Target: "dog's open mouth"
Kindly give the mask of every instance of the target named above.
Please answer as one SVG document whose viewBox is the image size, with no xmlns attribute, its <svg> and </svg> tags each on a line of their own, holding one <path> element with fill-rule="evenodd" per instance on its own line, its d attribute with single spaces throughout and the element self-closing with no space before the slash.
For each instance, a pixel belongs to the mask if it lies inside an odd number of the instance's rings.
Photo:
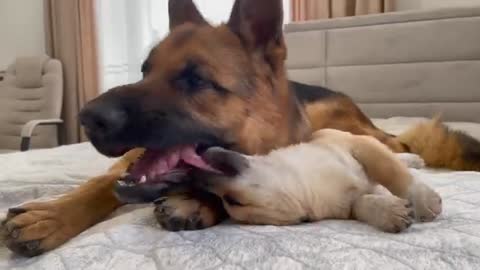
<svg viewBox="0 0 480 270">
<path fill-rule="evenodd" d="M 143 154 L 128 170 L 126 175 L 118 181 L 120 185 L 125 186 L 156 184 L 164 182 L 176 182 L 180 181 L 187 176 L 190 171 L 195 168 L 205 171 L 217 172 L 218 171 L 205 162 L 201 155 L 208 147 L 204 145 L 184 145 L 174 147 L 165 151 L 151 150 L 147 149 Z"/>
</svg>

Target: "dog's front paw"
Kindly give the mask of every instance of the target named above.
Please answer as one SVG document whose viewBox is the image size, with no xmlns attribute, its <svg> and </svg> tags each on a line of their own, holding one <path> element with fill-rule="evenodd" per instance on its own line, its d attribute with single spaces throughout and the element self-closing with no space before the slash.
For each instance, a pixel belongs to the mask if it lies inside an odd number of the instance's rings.
<svg viewBox="0 0 480 270">
<path fill-rule="evenodd" d="M 12 251 L 23 256 L 35 256 L 57 247 L 67 241 L 71 236 L 71 230 L 69 230 L 68 223 L 64 222 L 60 208 L 53 202 L 40 202 L 36 203 L 30 203 L 14 208 L 9 209 L 6 219 L 0 223 L 0 233 L 6 246 Z"/>
<path fill-rule="evenodd" d="M 197 230 L 213 226 L 223 220 L 226 216 L 225 211 L 222 206 L 219 198 L 195 198 L 185 194 L 181 194 L 179 195 L 172 195 L 158 199 L 155 203 L 156 206 L 154 212 L 156 219 L 164 229 L 171 231 L 192 230 Z"/>
<path fill-rule="evenodd" d="M 440 195 L 427 185 L 419 181 L 415 181 L 409 191 L 409 199 L 413 205 L 414 209 L 415 219 L 421 222 L 426 222 L 434 220 L 442 211 L 442 201 Z"/>
</svg>

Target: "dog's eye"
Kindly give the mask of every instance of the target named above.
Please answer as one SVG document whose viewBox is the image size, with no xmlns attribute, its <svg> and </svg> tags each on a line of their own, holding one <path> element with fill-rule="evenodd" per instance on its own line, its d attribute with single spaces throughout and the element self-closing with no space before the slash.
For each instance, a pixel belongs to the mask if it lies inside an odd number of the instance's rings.
<svg viewBox="0 0 480 270">
<path fill-rule="evenodd" d="M 141 68 L 141 72 L 143 75 L 144 78 L 151 70 L 151 64 L 147 61 L 146 61 L 142 64 Z"/>
<path fill-rule="evenodd" d="M 212 87 L 212 83 L 208 80 L 204 78 L 198 73 L 197 68 L 193 65 L 189 65 L 184 69 L 174 81 L 174 83 L 177 88 L 181 89 L 190 93 L 194 93 L 194 92 Z"/>
</svg>

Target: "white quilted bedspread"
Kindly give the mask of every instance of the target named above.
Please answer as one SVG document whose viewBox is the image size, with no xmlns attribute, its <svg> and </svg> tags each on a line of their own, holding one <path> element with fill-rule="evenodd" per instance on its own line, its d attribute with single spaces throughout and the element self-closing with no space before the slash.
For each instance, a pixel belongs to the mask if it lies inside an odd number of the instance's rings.
<svg viewBox="0 0 480 270">
<path fill-rule="evenodd" d="M 286 227 L 264 226 L 240 226 L 229 222 L 205 230 L 190 232 L 165 232 L 155 223 L 151 206 L 129 206 L 119 209 L 112 217 L 88 230 L 56 250 L 35 258 L 23 258 L 13 255 L 5 248 L 0 245 L 0 269 L 30 269 L 34 270 L 79 269 L 120 269 L 124 270 L 177 269 L 339 269 L 480 269 L 480 174 L 472 172 L 443 172 L 427 170 L 415 170 L 416 174 L 437 189 L 444 201 L 444 213 L 435 223 L 415 224 L 404 233 L 394 235 L 380 232 L 372 228 L 354 221 L 325 221 L 317 223 Z M 89 144 L 80 144 L 55 149 L 0 155 L 0 216 L 10 206 L 32 199 L 60 194 L 78 185 L 87 178 L 105 170 L 113 161 L 100 156 Z M 376 121 L 379 125 L 394 133 L 401 131 L 407 124 L 411 124 L 411 119 L 396 119 Z M 480 125 L 464 123 L 456 125 L 479 135 Z"/>
</svg>

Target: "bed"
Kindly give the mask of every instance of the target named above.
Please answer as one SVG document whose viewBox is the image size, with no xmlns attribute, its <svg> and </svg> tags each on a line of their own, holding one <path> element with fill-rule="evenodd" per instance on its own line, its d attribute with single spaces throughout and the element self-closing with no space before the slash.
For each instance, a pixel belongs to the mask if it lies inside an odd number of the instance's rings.
<svg viewBox="0 0 480 270">
<path fill-rule="evenodd" d="M 166 269 L 389 269 L 480 269 L 480 172 L 454 172 L 425 169 L 411 169 L 414 174 L 434 187 L 443 196 L 444 206 L 443 214 L 433 223 L 415 224 L 402 234 L 387 234 L 355 221 L 328 221 L 287 227 L 238 225 L 227 222 L 205 230 L 189 232 L 168 232 L 161 229 L 154 219 L 152 207 L 148 205 L 125 206 L 116 211 L 110 218 L 86 231 L 58 249 L 36 258 L 24 258 L 13 255 L 4 247 L 0 247 L 0 269 L 49 269 L 126 269 L 158 270 Z M 46 150 L 0 155 L 0 214 L 9 207 L 28 200 L 61 194 L 77 186 L 87 178 L 100 173 L 115 161 L 99 155 L 88 142 Z M 377 124 L 389 132 L 398 133 L 421 119 L 406 118 L 376 119 Z M 468 123 L 453 123 L 454 128 L 466 130 L 480 139 L 480 124 Z"/>
<path fill-rule="evenodd" d="M 21 258 L 0 247 L 0 269 L 126 269 L 199 269 L 435 269 L 480 269 L 480 173 L 424 169 L 411 169 L 414 174 L 434 187 L 443 196 L 444 212 L 433 223 L 415 224 L 403 234 L 386 234 L 354 221 L 330 221 L 286 227 L 237 225 L 227 222 L 205 230 L 189 232 L 169 232 L 162 230 L 153 218 L 152 207 L 148 205 L 124 206 L 105 221 L 91 228 L 58 249 L 35 258 Z M 387 14 L 288 25 L 285 30 L 289 54 L 287 65 L 291 78 L 307 83 L 324 85 L 350 94 L 378 126 L 391 133 L 397 134 L 425 118 L 441 111 L 451 127 L 463 130 L 480 139 L 480 30 L 480 8 L 471 8 Z M 51 149 L 0 155 L 0 213 L 4 213 L 8 207 L 32 199 L 57 195 L 72 189 L 89 177 L 103 172 L 114 161 L 100 155 L 87 143 Z"/>
</svg>

